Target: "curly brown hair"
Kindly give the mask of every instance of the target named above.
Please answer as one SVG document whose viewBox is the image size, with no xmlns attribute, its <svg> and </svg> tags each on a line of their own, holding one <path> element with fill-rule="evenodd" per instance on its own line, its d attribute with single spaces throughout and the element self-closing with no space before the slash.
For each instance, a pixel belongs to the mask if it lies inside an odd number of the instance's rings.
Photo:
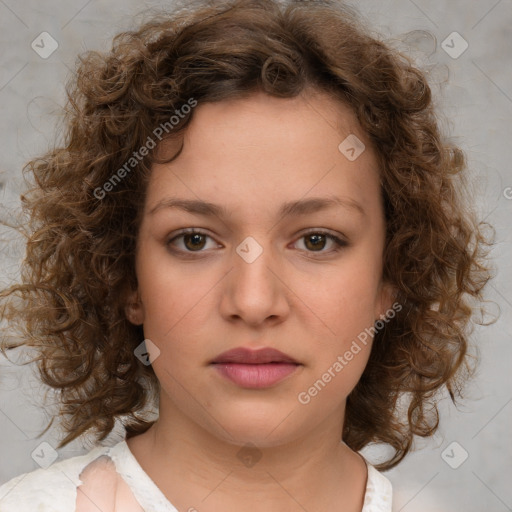
<svg viewBox="0 0 512 512">
<path fill-rule="evenodd" d="M 307 88 L 322 91 L 351 107 L 373 144 L 380 168 L 387 229 L 382 278 L 395 286 L 402 311 L 377 332 L 366 369 L 347 401 L 342 439 L 355 451 L 375 442 L 389 443 L 396 454 L 377 467 L 383 471 L 397 465 L 411 448 L 413 436 L 431 436 L 440 422 L 436 404 L 439 391 L 447 389 L 454 403 L 474 369 L 468 348 L 471 321 L 477 304 L 483 301 L 482 290 L 491 276 L 487 257 L 489 242 L 466 197 L 465 154 L 441 134 L 427 78 L 408 57 L 370 33 L 355 10 L 336 1 L 231 0 L 223 3 L 195 2 L 170 13 L 157 13 L 135 30 L 116 35 L 110 53 L 88 52 L 79 57 L 76 75 L 67 85 L 66 132 L 64 143 L 23 167 L 35 178 L 32 188 L 22 196 L 23 209 L 30 216 L 26 227 L 27 247 L 20 282 L 0 293 L 0 316 L 17 329 L 16 341 L 4 334 L 2 352 L 20 346 L 34 347 L 41 381 L 59 391 L 59 415 L 66 434 L 59 448 L 91 429 L 99 442 L 112 431 L 116 418 L 123 419 L 127 438 L 146 431 L 154 421 L 136 413 L 157 400 L 160 388 L 152 367 L 142 364 L 133 351 L 144 339 L 143 330 L 128 321 L 124 312 L 128 294 L 136 289 L 135 246 L 147 182 L 157 151 L 150 151 L 126 171 L 126 163 L 173 118 L 177 119 L 161 140 L 182 136 L 194 112 L 177 111 L 192 98 L 199 103 L 246 97 L 257 90 L 281 98 L 295 97 Z M 400 397 L 408 397 L 406 418 L 399 410 Z M 123 178 L 112 183 L 113 171 L 124 168 Z"/>
</svg>

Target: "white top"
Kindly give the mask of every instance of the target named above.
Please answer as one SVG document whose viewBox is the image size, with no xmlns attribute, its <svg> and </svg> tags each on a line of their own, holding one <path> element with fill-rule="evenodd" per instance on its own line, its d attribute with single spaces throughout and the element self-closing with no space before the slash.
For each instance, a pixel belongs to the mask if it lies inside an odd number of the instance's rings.
<svg viewBox="0 0 512 512">
<path fill-rule="evenodd" d="M 0 487 L 0 512 L 96 512 L 100 510 L 104 512 L 178 512 L 142 468 L 130 450 L 124 439 L 112 447 L 96 447 L 86 454 L 55 462 L 46 469 L 41 468 L 15 477 Z M 391 512 L 392 496 L 392 487 L 388 479 L 367 462 L 368 472 L 366 492 L 362 512 Z"/>
</svg>

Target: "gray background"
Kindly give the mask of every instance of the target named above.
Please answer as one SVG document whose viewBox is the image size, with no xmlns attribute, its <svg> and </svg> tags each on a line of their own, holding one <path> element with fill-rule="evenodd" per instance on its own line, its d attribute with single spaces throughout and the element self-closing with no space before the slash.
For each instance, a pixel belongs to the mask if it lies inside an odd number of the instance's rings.
<svg viewBox="0 0 512 512">
<path fill-rule="evenodd" d="M 364 0 L 357 3 L 359 10 L 377 30 L 411 54 L 420 65 L 432 65 L 430 75 L 437 102 L 444 113 L 442 127 L 466 153 L 472 173 L 471 182 L 479 193 L 477 209 L 496 228 L 496 243 L 492 252 L 497 271 L 488 293 L 492 311 L 501 310 L 500 319 L 491 327 L 475 329 L 473 338 L 480 351 L 481 361 L 478 377 L 468 389 L 468 399 L 456 410 L 446 399 L 441 402 L 441 427 L 433 439 L 416 441 L 416 451 L 396 468 L 386 473 L 394 488 L 394 510 L 407 512 L 482 511 L 512 511 L 511 465 L 512 395 L 509 363 L 512 351 L 512 266 L 511 218 L 512 208 L 512 128 L 512 0 L 461 1 L 425 0 Z M 9 218 L 23 188 L 21 169 L 24 163 L 47 149 L 58 133 L 59 107 L 64 101 L 64 83 L 74 67 L 75 55 L 87 49 L 107 49 L 113 34 L 133 26 L 134 15 L 147 7 L 160 7 L 171 3 L 110 0 L 71 1 L 0 0 L 0 155 L 0 204 L 2 218 Z M 40 467 L 30 455 L 43 441 L 55 447 L 60 434 L 52 429 L 40 438 L 35 438 L 51 415 L 51 409 L 40 409 L 43 392 L 29 366 L 15 367 L 0 357 L 0 485 L 15 475 Z M 20 245 L 0 244 L 0 284 L 7 284 L 17 273 Z M 43 31 L 48 31 L 60 46 L 48 59 L 42 59 L 31 47 L 32 41 Z M 448 56 L 441 44 L 455 30 L 469 43 L 468 49 L 456 59 Z M 87 452 L 92 444 L 75 442 L 58 451 L 59 460 Z M 123 431 L 118 429 L 107 439 L 107 443 L 122 439 Z M 366 453 L 376 461 L 381 451 L 371 448 Z M 431 32 L 437 41 L 424 36 L 417 30 Z"/>
</svg>

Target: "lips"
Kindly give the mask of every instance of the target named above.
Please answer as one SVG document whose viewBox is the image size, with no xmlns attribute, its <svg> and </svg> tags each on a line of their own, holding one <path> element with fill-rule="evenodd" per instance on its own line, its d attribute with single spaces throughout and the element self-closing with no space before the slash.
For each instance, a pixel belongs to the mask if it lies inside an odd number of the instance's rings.
<svg viewBox="0 0 512 512">
<path fill-rule="evenodd" d="M 224 352 L 215 358 L 211 364 L 228 363 L 253 364 L 280 363 L 286 363 L 299 364 L 293 358 L 275 349 L 269 348 L 265 348 L 257 350 L 252 350 L 241 347 Z"/>
<path fill-rule="evenodd" d="M 287 377 L 295 373 L 302 365 L 289 356 L 275 349 L 267 348 L 256 350 L 252 350 L 241 347 L 222 353 L 213 360 L 211 364 L 222 377 L 243 388 L 254 389 L 268 388 L 280 382 Z"/>
</svg>

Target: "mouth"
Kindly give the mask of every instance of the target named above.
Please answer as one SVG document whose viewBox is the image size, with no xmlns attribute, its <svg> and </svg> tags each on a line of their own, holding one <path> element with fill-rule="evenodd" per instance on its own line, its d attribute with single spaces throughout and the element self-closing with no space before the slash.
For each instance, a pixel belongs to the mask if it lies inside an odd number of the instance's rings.
<svg viewBox="0 0 512 512">
<path fill-rule="evenodd" d="M 228 364 L 232 363 L 247 364 L 258 364 L 281 363 L 300 364 L 291 357 L 273 348 L 265 348 L 257 350 L 253 350 L 246 348 L 241 347 L 224 352 L 211 361 L 211 364 Z"/>
<path fill-rule="evenodd" d="M 252 350 L 241 347 L 222 353 L 209 363 L 218 371 L 218 374 L 234 383 L 240 387 L 252 389 L 259 389 L 271 387 L 297 371 L 302 365 L 290 356 L 272 348 L 266 348 L 258 350 Z"/>
</svg>

